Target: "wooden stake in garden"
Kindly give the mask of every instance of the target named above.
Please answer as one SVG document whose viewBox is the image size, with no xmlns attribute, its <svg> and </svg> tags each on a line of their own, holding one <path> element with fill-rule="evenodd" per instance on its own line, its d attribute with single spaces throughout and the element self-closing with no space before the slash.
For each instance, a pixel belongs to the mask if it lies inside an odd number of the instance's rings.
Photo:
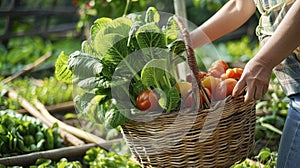
<svg viewBox="0 0 300 168">
<path fill-rule="evenodd" d="M 31 71 L 42 64 L 43 63 L 51 57 L 53 55 L 50 53 L 46 53 L 46 54 L 42 56 L 38 59 L 32 64 L 27 65 L 25 68 L 18 72 L 2 80 L 2 84 L 3 82 L 4 84 L 10 82 L 15 79 Z"/>
<path fill-rule="evenodd" d="M 89 142 L 98 144 L 106 142 L 107 141 L 95 135 L 77 128 L 69 125 L 59 120 L 51 115 L 43 104 L 36 99 L 34 99 L 33 102 L 34 106 L 40 111 L 42 115 L 46 118 L 52 123 L 57 123 L 59 127 L 65 131 L 67 131 L 72 134 Z"/>
<path fill-rule="evenodd" d="M 39 119 L 46 125 L 49 127 L 53 127 L 53 123 L 46 118 L 31 104 L 25 99 L 19 95 L 18 94 L 15 90 L 11 89 L 9 89 L 8 96 L 13 99 L 17 100 L 23 108 L 27 110 L 30 114 Z M 84 143 L 84 142 L 75 136 L 59 128 L 59 133 L 64 140 L 75 146 L 80 146 L 86 143 Z"/>
</svg>

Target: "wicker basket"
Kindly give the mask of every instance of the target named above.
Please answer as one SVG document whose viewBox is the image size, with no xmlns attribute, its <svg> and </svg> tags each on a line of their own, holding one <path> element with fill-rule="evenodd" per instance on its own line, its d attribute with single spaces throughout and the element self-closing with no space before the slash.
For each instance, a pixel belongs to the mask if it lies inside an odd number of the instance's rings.
<svg viewBox="0 0 300 168">
<path fill-rule="evenodd" d="M 222 101 L 215 102 L 215 104 L 203 109 L 197 110 L 199 108 L 182 109 L 176 112 L 168 113 L 149 113 L 146 115 L 136 116 L 135 120 L 122 126 L 122 134 L 132 153 L 138 162 L 144 167 L 189 167 L 206 168 L 229 167 L 235 163 L 244 160 L 251 151 L 254 143 L 255 119 L 255 101 L 244 103 L 243 95 L 239 97 L 229 97 Z M 176 20 L 183 34 L 187 49 L 188 61 L 193 72 L 196 73 L 195 60 L 193 51 L 190 46 L 189 36 L 186 30 L 180 21 L 177 17 Z M 201 89 L 201 83 L 198 78 L 197 83 Z M 201 102 L 206 105 L 210 102 Z"/>
</svg>

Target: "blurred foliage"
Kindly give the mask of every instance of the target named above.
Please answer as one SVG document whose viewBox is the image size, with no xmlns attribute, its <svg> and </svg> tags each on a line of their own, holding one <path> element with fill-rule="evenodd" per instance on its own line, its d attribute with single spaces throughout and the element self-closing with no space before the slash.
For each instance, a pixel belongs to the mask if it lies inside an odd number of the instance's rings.
<svg viewBox="0 0 300 168">
<path fill-rule="evenodd" d="M 251 59 L 251 58 L 255 56 L 260 47 L 257 41 L 251 41 L 249 36 L 243 36 L 241 39 L 233 40 L 225 42 L 217 43 L 213 43 L 205 45 L 196 49 L 195 50 L 196 58 L 198 63 L 198 67 L 202 70 L 206 71 L 207 67 L 214 61 L 220 59 L 224 60 L 228 63 L 237 63 L 242 64 L 239 66 L 241 66 Z"/>
<path fill-rule="evenodd" d="M 198 7 L 207 8 L 208 10 L 215 11 L 221 8 L 228 0 L 193 0 L 193 3 L 195 7 Z"/>
<path fill-rule="evenodd" d="M 16 90 L 20 96 L 21 96 L 30 101 L 30 100 L 37 99 L 42 103 L 45 105 L 51 105 L 73 100 L 73 86 L 57 81 L 56 78 L 52 77 L 46 77 L 41 80 L 37 80 L 32 78 L 27 78 L 14 80 L 13 82 L 9 83 L 9 86 Z M 18 102 L 9 98 L 6 94 L 8 92 L 8 88 L 7 85 L 0 84 L 0 89 L 0 108 L 1 110 L 8 109 L 16 110 L 21 108 L 21 107 Z"/>
<path fill-rule="evenodd" d="M 10 40 L 6 46 L 0 44 L 0 65 L 1 69 L 0 71 L 0 75 L 5 76 L 12 74 L 23 69 L 27 65 L 32 63 L 45 54 L 51 51 L 52 57 L 46 62 L 48 63 L 43 64 L 44 67 L 55 64 L 53 63 L 57 58 L 58 54 L 62 51 L 65 51 L 65 53 L 70 54 L 75 49 L 80 48 L 81 42 L 79 39 L 69 38 L 62 39 L 55 41 L 46 40 L 39 37 L 26 37 L 22 38 L 15 38 Z"/>
<path fill-rule="evenodd" d="M 8 30 L 7 35 L 11 36 L 20 35 L 27 33 L 31 34 L 33 33 L 46 31 L 51 29 L 56 31 L 64 27 L 64 25 L 71 24 L 75 24 L 78 20 L 78 16 L 72 14 L 72 12 L 76 14 L 77 7 L 72 6 L 71 1 L 67 0 L 22 0 L 13 1 L 9 0 L 0 0 L 0 11 L 4 11 L 8 13 L 8 14 L 12 13 L 13 14 L 16 9 L 25 13 L 21 15 L 13 15 L 8 18 L 6 13 L 0 16 L 0 35 L 4 34 Z M 64 15 L 50 14 L 45 14 L 45 12 L 49 11 L 51 12 L 52 10 L 63 11 L 67 11 L 71 12 L 71 14 Z M 0 39 L 1 43 L 3 39 Z M 42 11 L 39 13 L 35 12 Z M 6 43 L 6 40 L 3 42 Z"/>
<path fill-rule="evenodd" d="M 58 161 L 56 162 L 50 159 L 42 158 L 38 158 L 36 161 L 35 165 L 30 165 L 30 168 L 40 168 L 44 167 L 51 168 L 63 168 L 61 167 L 68 168 L 82 168 L 83 166 L 81 162 L 79 161 L 71 161 L 66 158 L 62 158 Z M 18 166 L 14 166 L 14 168 L 19 168 Z"/>
<path fill-rule="evenodd" d="M 242 59 L 240 58 L 247 60 L 251 59 L 257 53 L 259 49 L 259 47 L 258 43 L 251 43 L 250 39 L 248 36 L 244 36 L 239 40 L 230 41 L 226 43 L 226 47 L 229 52 L 230 56 L 234 59 Z"/>
<path fill-rule="evenodd" d="M 253 160 L 251 161 L 247 159 L 244 161 L 240 163 L 234 165 L 229 168 L 262 168 L 260 167 L 267 168 L 275 168 L 276 166 L 277 154 L 278 156 L 277 152 L 273 152 L 268 148 L 262 148 L 259 152 L 259 154 L 253 157 Z"/>
<path fill-rule="evenodd" d="M 130 13 L 136 12 L 140 12 L 146 9 L 147 4 L 148 0 L 103 0 L 99 1 L 95 0 L 72 0 L 72 4 L 79 7 L 79 21 L 77 25 L 77 29 L 79 30 L 83 28 L 84 27 L 89 27 L 92 22 L 98 18 L 103 17 L 115 18 Z"/>
<path fill-rule="evenodd" d="M 119 155 L 114 152 L 108 152 L 103 149 L 99 148 L 100 147 L 96 147 L 88 150 L 83 158 L 83 163 L 87 165 L 89 165 L 90 168 L 101 168 L 99 167 L 108 168 L 114 168 L 112 167 L 119 168 L 140 168 L 141 166 L 135 162 L 132 161 L 130 157 L 132 156 L 130 155 Z"/>
<path fill-rule="evenodd" d="M 78 30 L 84 27 L 88 27 L 92 22 L 98 18 L 103 17 L 115 18 L 124 15 L 131 13 L 137 12 L 141 12 L 145 11 L 148 7 L 153 6 L 162 12 L 170 13 L 174 13 L 174 1 L 172 0 L 164 1 L 166 0 L 103 0 L 99 1 L 93 0 L 72 0 L 72 4 L 79 7 L 79 14 L 80 18 L 77 26 Z M 187 16 L 188 20 L 197 25 L 202 23 L 210 17 L 229 0 L 185 0 Z"/>
</svg>

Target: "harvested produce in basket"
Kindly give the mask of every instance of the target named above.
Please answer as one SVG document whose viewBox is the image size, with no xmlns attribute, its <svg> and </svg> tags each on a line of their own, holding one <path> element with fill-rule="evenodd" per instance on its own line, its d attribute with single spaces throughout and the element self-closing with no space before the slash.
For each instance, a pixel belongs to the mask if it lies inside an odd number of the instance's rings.
<svg viewBox="0 0 300 168">
<path fill-rule="evenodd" d="M 212 94 L 211 95 L 211 99 L 214 101 L 225 99 L 227 97 L 232 94 L 233 89 L 240 78 L 242 74 L 243 70 L 243 68 L 229 68 L 228 64 L 225 61 L 221 60 L 215 60 L 211 65 L 208 70 L 208 72 L 204 77 L 202 74 L 200 71 L 201 75 L 198 75 L 202 77 L 201 80 L 202 85 L 210 91 L 206 93 Z"/>
<path fill-rule="evenodd" d="M 204 77 L 201 81 L 203 86 L 208 89 L 210 89 L 208 90 L 212 93 L 220 82 L 221 82 L 221 79 L 219 78 L 217 78 L 213 76 L 207 75 L 209 76 Z"/>
<path fill-rule="evenodd" d="M 190 82 L 182 81 L 184 82 L 179 82 L 175 84 L 176 89 L 180 92 L 181 98 L 182 98 L 181 107 L 190 107 L 192 104 L 192 93 L 191 95 L 192 89 L 192 84 Z"/>
<path fill-rule="evenodd" d="M 216 100 L 219 100 L 224 99 L 228 96 L 232 94 L 233 89 L 235 86 L 237 82 L 238 81 L 232 78 L 228 78 L 223 80 L 216 86 L 213 97 L 215 101 Z"/>
<path fill-rule="evenodd" d="M 151 111 L 156 109 L 157 107 L 158 109 L 158 98 L 155 92 L 150 90 L 145 90 L 143 91 L 138 95 L 136 100 L 136 104 L 139 109 L 144 111 L 145 110 L 149 110 Z"/>
<path fill-rule="evenodd" d="M 228 167 L 234 163 L 245 159 L 253 145 L 253 135 L 255 124 L 254 102 L 244 102 L 242 96 L 232 98 L 227 101 L 219 101 L 213 104 L 213 108 L 210 108 L 210 96 L 212 100 L 224 98 L 220 96 L 216 98 L 215 90 L 218 86 L 224 93 L 226 97 L 231 90 L 227 90 L 227 84 L 234 83 L 230 78 L 226 78 L 227 64 L 221 60 L 215 61 L 207 73 L 199 73 L 193 50 L 187 38 L 189 34 L 176 16 L 170 17 L 166 24 L 160 22 L 160 13 L 154 8 L 150 7 L 144 15 L 135 14 L 128 17 L 122 17 L 114 19 L 104 18 L 97 19 L 91 28 L 91 40 L 83 42 L 81 51 L 74 52 L 69 56 L 61 54 L 58 59 L 59 65 L 56 65 L 57 71 L 65 81 L 70 81 L 82 88 L 82 92 L 74 98 L 80 115 L 99 123 L 104 123 L 113 127 L 121 126 L 123 137 L 138 162 L 144 167 Z M 184 54 L 185 50 L 188 57 L 187 61 L 191 71 L 200 77 L 191 79 L 192 84 L 182 83 L 177 75 L 177 65 L 185 61 Z M 148 92 L 148 97 L 140 100 L 147 100 L 150 104 L 141 108 L 137 101 L 144 92 Z M 183 40 L 177 38 L 179 29 L 182 33 Z M 152 110 L 157 104 L 160 111 Z M 222 157 L 232 155 L 232 153 L 240 153 L 231 157 Z M 203 96 L 203 104 L 200 100 L 198 95 Z M 206 79 L 207 85 L 203 87 L 202 84 Z M 189 105 L 193 108 L 180 108 Z M 155 100 L 155 105 L 151 105 L 152 100 Z M 158 104 L 155 97 L 153 93 L 157 96 Z M 193 101 L 189 102 L 190 96 Z"/>
<path fill-rule="evenodd" d="M 241 68 L 230 68 L 226 70 L 225 75 L 226 78 L 233 78 L 238 80 L 238 78 L 239 80 L 243 72 L 243 69 Z"/>
<path fill-rule="evenodd" d="M 227 63 L 223 60 L 217 60 L 213 62 L 210 66 L 208 70 L 208 75 L 218 78 L 220 78 L 222 74 L 224 74 L 228 68 L 229 67 Z"/>
</svg>

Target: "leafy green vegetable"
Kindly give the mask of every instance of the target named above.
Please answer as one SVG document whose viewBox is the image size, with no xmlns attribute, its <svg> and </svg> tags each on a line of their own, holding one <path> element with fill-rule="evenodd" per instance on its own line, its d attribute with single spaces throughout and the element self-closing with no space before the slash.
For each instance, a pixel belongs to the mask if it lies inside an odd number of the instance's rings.
<svg viewBox="0 0 300 168">
<path fill-rule="evenodd" d="M 91 27 L 90 33 L 91 31 L 91 36 L 92 40 L 94 39 L 99 30 L 103 28 L 104 26 L 109 25 L 107 24 L 113 20 L 111 18 L 103 17 L 104 18 L 100 18 L 94 21 L 94 23 Z"/>
<path fill-rule="evenodd" d="M 43 158 L 39 158 L 38 160 L 37 158 L 35 165 L 31 165 L 30 168 L 39 168 L 43 167 L 54 168 L 81 168 L 83 167 L 82 163 L 79 162 L 81 161 L 67 161 L 69 160 L 65 158 L 61 158 L 58 162 L 53 161 L 50 159 Z"/>
<path fill-rule="evenodd" d="M 37 119 L 30 116 L 18 114 L 17 112 L 10 110 L 6 110 L 4 111 L 0 111 L 0 157 L 4 157 L 11 156 L 33 152 L 52 149 L 64 146 L 63 145 L 63 139 L 59 136 L 58 131 L 58 125 L 54 124 L 53 126 L 48 128 L 44 125 Z"/>
<path fill-rule="evenodd" d="M 158 88 L 163 90 L 171 88 L 175 83 L 174 77 L 173 77 L 169 74 L 168 73 L 166 68 L 167 66 L 167 60 L 165 59 L 154 59 L 152 60 L 146 64 L 142 70 L 141 75 L 141 80 L 143 84 L 147 87 L 151 87 Z"/>
<path fill-rule="evenodd" d="M 122 156 L 117 154 L 113 152 L 107 152 L 104 150 L 98 147 L 94 147 L 96 148 L 92 148 L 87 151 L 83 159 L 84 164 L 89 165 L 89 167 L 94 168 L 102 167 L 105 168 L 117 167 L 120 168 L 140 168 L 141 166 L 131 160 L 130 159 L 130 155 L 124 155 Z"/>
<path fill-rule="evenodd" d="M 153 22 L 158 23 L 160 20 L 160 16 L 156 8 L 152 7 L 149 7 L 146 12 L 145 21 L 145 22 L 149 23 Z"/>
<path fill-rule="evenodd" d="M 176 65 L 185 60 L 182 54 L 186 49 L 182 40 L 177 40 L 177 34 L 178 28 L 171 16 L 166 24 L 161 27 L 158 23 L 160 22 L 160 16 L 156 8 L 150 7 L 147 11 L 145 15 L 134 14 L 127 17 L 120 17 L 115 19 L 105 18 L 98 18 L 90 28 L 91 41 L 83 41 L 81 51 L 76 51 L 70 55 L 66 66 L 56 66 L 58 79 L 64 79 L 64 76 L 60 76 L 70 71 L 74 74 L 73 83 L 78 85 L 82 89 L 84 93 L 76 96 L 75 100 L 76 106 L 79 110 L 81 116 L 96 122 L 101 122 L 108 126 L 116 127 L 125 124 L 137 110 L 135 101 L 138 94 L 142 91 L 146 89 L 156 88 L 162 90 L 167 95 L 165 99 L 161 100 L 165 111 L 171 111 L 178 106 L 178 91 L 173 88 L 177 80 Z M 57 60 L 57 62 L 67 62 L 64 60 Z M 57 59 L 64 59 L 64 57 L 60 57 Z"/>
<path fill-rule="evenodd" d="M 17 79 L 9 83 L 9 86 L 17 91 L 20 95 L 28 100 L 37 99 L 46 105 L 51 105 L 60 103 L 68 101 L 71 101 L 73 98 L 73 86 L 72 84 L 68 84 L 58 81 L 56 77 L 43 78 L 43 80 L 39 80 L 32 78 L 26 78 L 26 77 L 22 79 Z M 7 93 L 7 85 L 0 84 L 0 110 L 10 109 L 15 110 L 20 109 L 21 107 L 19 103 L 17 101 L 10 98 L 6 95 Z M 69 69 L 64 69 L 67 70 Z"/>
<path fill-rule="evenodd" d="M 160 106 L 164 108 L 168 112 L 170 112 L 176 109 L 177 107 L 178 109 L 178 103 L 180 103 L 180 98 L 181 98 L 179 93 L 177 89 L 175 87 L 171 87 L 164 96 L 160 96 L 159 102 Z"/>
<path fill-rule="evenodd" d="M 64 52 L 61 52 L 55 64 L 56 67 L 59 67 L 54 70 L 56 70 L 55 73 L 55 77 L 59 80 L 66 83 L 72 83 L 72 80 L 74 76 L 73 75 L 72 71 L 69 70 L 67 66 L 68 59 L 69 59 L 68 55 L 65 55 Z"/>
</svg>

